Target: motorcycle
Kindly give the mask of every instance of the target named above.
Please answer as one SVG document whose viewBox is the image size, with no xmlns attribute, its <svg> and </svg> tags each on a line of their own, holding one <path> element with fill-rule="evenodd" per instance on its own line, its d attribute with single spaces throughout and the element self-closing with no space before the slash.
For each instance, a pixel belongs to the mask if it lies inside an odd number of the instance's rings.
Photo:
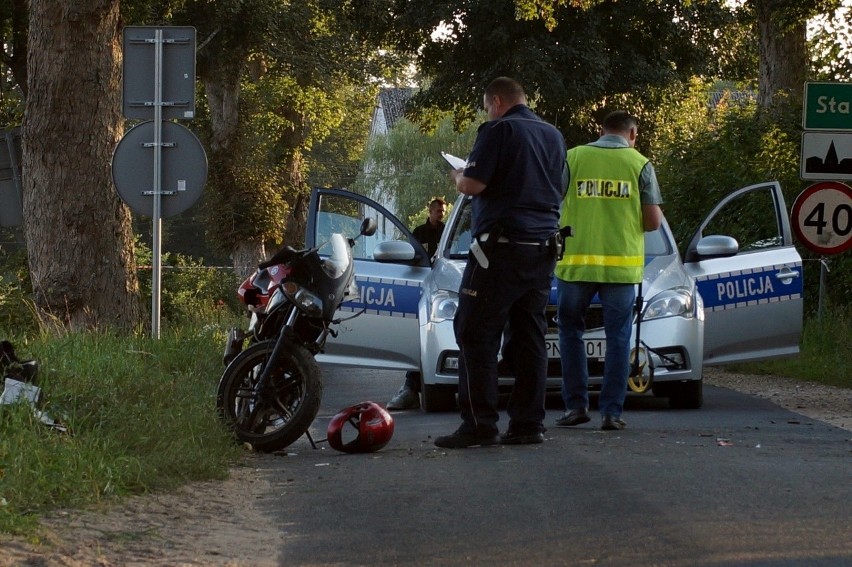
<svg viewBox="0 0 852 567">
<path fill-rule="evenodd" d="M 314 357 L 322 351 L 329 335 L 337 336 L 334 327 L 343 320 L 333 318 L 341 304 L 357 296 L 351 250 L 358 237 L 374 235 L 377 225 L 375 219 L 363 220 L 356 240 L 335 232 L 324 245 L 302 250 L 286 247 L 258 266 L 258 270 L 240 286 L 241 296 L 252 314 L 248 332 L 232 331 L 229 335 L 224 357 L 226 368 L 220 379 L 217 394 L 217 408 L 222 418 L 232 427 L 237 439 L 262 452 L 275 452 L 291 444 L 308 431 L 318 412 L 322 395 L 322 383 L 319 368 Z M 248 348 L 241 350 L 246 337 L 249 341 Z M 328 257 L 319 255 L 329 247 Z"/>
</svg>

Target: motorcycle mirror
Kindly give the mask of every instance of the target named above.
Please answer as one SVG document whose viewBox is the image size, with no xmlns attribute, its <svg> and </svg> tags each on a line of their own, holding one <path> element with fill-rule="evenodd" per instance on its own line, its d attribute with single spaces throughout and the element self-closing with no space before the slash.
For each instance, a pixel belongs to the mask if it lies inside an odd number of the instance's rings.
<svg viewBox="0 0 852 567">
<path fill-rule="evenodd" d="M 365 218 L 362 222 L 360 231 L 360 235 L 365 236 L 370 236 L 374 235 L 377 229 L 377 221 L 373 218 Z"/>
</svg>

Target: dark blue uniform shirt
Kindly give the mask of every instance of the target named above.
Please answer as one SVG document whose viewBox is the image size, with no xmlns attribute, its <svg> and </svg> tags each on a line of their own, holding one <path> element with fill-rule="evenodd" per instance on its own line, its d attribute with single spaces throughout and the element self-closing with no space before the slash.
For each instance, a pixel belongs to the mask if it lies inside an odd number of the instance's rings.
<svg viewBox="0 0 852 567">
<path fill-rule="evenodd" d="M 477 236 L 492 230 L 498 222 L 503 228 L 503 235 L 514 240 L 544 240 L 558 230 L 559 210 L 563 195 L 562 177 L 565 164 L 566 148 L 562 135 L 556 128 L 542 120 L 525 105 L 520 104 L 511 108 L 499 119 L 487 122 L 481 125 L 473 148 L 469 156 L 464 175 L 486 184 L 486 188 L 473 198 L 472 234 Z"/>
</svg>

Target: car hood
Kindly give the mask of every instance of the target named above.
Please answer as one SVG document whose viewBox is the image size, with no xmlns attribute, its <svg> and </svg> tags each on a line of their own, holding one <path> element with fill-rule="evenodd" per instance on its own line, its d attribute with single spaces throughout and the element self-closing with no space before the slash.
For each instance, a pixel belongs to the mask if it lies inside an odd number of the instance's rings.
<svg viewBox="0 0 852 567">
<path fill-rule="evenodd" d="M 653 257 L 646 266 L 644 272 L 642 295 L 646 298 L 650 298 L 662 291 L 669 289 L 681 287 L 693 291 L 694 283 L 684 268 L 679 256 L 675 254 Z"/>
<path fill-rule="evenodd" d="M 673 288 L 682 287 L 692 291 L 694 285 L 690 277 L 685 270 L 681 261 L 677 254 L 653 257 L 645 267 L 642 293 L 644 297 L 650 298 L 662 291 Z M 428 293 L 440 290 L 458 291 L 465 266 L 466 260 L 456 259 L 438 258 L 427 280 L 425 288 Z M 554 293 L 551 299 L 555 299 Z"/>
<path fill-rule="evenodd" d="M 428 283 L 427 287 L 430 291 L 441 289 L 457 292 L 461 282 L 463 272 L 466 264 L 466 260 L 438 258 L 433 266 L 432 271 L 428 279 Z"/>
</svg>

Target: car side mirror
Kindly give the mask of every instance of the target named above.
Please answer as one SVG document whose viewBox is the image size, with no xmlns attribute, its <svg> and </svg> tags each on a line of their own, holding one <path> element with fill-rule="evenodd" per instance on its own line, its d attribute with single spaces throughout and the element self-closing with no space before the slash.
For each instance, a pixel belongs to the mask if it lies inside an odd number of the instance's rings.
<svg viewBox="0 0 852 567">
<path fill-rule="evenodd" d="M 739 250 L 739 245 L 736 239 L 732 237 L 723 235 L 709 235 L 701 238 L 696 245 L 696 252 L 700 258 L 704 259 L 708 258 L 725 257 L 735 256 Z"/>
<path fill-rule="evenodd" d="M 373 236 L 377 229 L 377 222 L 375 218 L 370 217 L 363 219 L 360 229 L 360 236 Z"/>
<path fill-rule="evenodd" d="M 373 250 L 373 259 L 379 262 L 407 262 L 415 259 L 415 249 L 408 241 L 402 241 L 392 240 L 378 243 Z"/>
</svg>

